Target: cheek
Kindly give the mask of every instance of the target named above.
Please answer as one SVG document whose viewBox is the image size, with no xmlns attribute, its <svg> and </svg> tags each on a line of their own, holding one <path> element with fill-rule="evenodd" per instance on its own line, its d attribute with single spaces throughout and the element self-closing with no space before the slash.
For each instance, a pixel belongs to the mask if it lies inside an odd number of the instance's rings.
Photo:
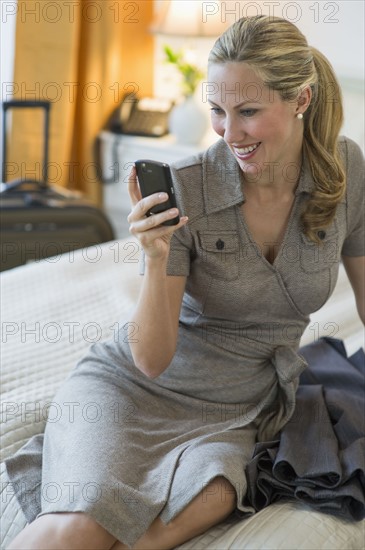
<svg viewBox="0 0 365 550">
<path fill-rule="evenodd" d="M 213 129 L 218 135 L 223 136 L 224 134 L 224 125 L 222 121 L 212 116 L 211 119 L 211 124 Z"/>
</svg>

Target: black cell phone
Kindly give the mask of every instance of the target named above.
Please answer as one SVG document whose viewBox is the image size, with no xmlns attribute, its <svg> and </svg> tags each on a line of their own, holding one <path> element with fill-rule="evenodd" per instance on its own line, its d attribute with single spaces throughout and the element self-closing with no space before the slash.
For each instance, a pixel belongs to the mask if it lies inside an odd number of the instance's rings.
<svg viewBox="0 0 365 550">
<path fill-rule="evenodd" d="M 156 214 L 177 206 L 172 180 L 170 168 L 168 164 L 150 160 L 141 159 L 136 161 L 135 164 L 141 193 L 143 197 L 160 192 L 166 192 L 170 196 L 168 200 L 151 208 L 147 213 L 147 215 Z M 178 225 L 180 218 L 178 217 L 165 221 L 162 225 Z"/>
</svg>

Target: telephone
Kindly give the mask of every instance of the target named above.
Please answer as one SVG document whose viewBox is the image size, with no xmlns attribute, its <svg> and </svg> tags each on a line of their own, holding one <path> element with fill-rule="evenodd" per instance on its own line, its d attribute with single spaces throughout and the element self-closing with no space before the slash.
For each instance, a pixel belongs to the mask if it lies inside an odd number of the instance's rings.
<svg viewBox="0 0 365 550">
<path fill-rule="evenodd" d="M 149 98 L 151 97 L 138 98 L 133 92 L 125 95 L 122 101 L 113 113 L 106 127 L 114 133 L 119 133 L 144 136 L 159 137 L 168 133 L 168 120 L 173 104 L 170 100 L 161 98 Z"/>
</svg>

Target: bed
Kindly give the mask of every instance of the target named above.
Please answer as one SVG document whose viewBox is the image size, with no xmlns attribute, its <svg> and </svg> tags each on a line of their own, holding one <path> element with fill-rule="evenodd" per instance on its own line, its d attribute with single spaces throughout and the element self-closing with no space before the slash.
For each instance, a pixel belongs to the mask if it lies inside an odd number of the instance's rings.
<svg viewBox="0 0 365 550">
<path fill-rule="evenodd" d="M 139 274 L 140 245 L 133 236 L 53 257 L 1 273 L 2 317 L 2 396 L 1 515 L 1 548 L 5 548 L 27 522 L 12 491 L 3 461 L 14 453 L 34 435 L 42 433 L 48 415 L 55 422 L 60 411 L 51 399 L 69 371 L 92 343 L 112 336 L 120 324 L 128 322 L 128 316 L 137 298 L 141 281 Z M 248 549 L 252 550 L 307 549 L 315 550 L 326 549 L 364 549 L 365 521 L 355 522 L 315 511 L 307 505 L 291 500 L 283 500 L 270 505 L 251 517 L 244 519 L 230 518 L 201 535 L 180 546 L 179 550 L 196 549 Z M 342 339 L 350 355 L 363 345 L 363 329 L 357 314 L 351 289 L 341 264 L 337 285 L 333 295 L 324 307 L 313 315 L 301 343 L 306 344 L 324 335 Z"/>
</svg>

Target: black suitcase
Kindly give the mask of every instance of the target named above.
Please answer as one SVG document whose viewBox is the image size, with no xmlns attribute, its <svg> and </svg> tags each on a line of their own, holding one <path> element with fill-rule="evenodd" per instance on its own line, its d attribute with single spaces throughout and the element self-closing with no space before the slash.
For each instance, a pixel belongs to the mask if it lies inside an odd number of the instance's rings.
<svg viewBox="0 0 365 550">
<path fill-rule="evenodd" d="M 62 253 L 109 241 L 114 239 L 114 231 L 104 212 L 81 197 L 79 193 L 53 187 L 48 184 L 48 154 L 50 102 L 46 101 L 3 101 L 3 154 L 2 181 L 0 189 L 1 246 L 0 251 L 0 272 L 29 262 L 51 257 L 55 259 Z M 25 108 L 42 108 L 44 112 L 44 143 L 42 179 L 19 179 L 6 183 L 6 122 L 8 109 Z"/>
</svg>

